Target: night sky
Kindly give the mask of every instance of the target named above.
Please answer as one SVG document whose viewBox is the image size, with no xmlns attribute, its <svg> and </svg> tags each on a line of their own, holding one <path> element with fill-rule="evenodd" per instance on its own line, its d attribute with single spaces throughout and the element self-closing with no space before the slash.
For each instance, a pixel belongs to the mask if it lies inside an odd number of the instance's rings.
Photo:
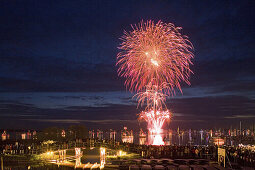
<svg viewBox="0 0 255 170">
<path fill-rule="evenodd" d="M 121 37 L 124 30 L 131 30 L 130 24 L 135 24 L 142 20 L 149 20 L 169 22 L 183 28 L 182 33 L 188 36 L 194 47 L 194 57 L 192 69 L 194 73 L 191 77 L 191 86 L 183 85 L 183 94 L 178 93 L 175 97 L 168 99 L 167 106 L 173 113 L 173 117 L 168 127 L 173 128 L 194 128 L 192 129 L 238 126 L 241 120 L 245 126 L 255 123 L 255 5 L 255 1 L 251 0 L 199 1 L 174 1 L 160 0 L 154 1 L 146 0 L 142 1 L 134 0 L 130 1 L 110 0 L 83 0 L 79 1 L 29 0 L 18 1 L 12 0 L 0 0 L 0 129 L 34 128 L 38 129 L 50 126 L 61 126 L 66 127 L 73 124 L 85 124 L 89 129 L 94 128 L 107 129 L 111 128 L 120 129 L 125 125 L 132 129 L 137 129 L 146 125 L 137 121 L 137 115 L 141 109 L 137 109 L 137 104 L 130 93 L 124 88 L 124 79 L 118 77 L 115 64 Z"/>
</svg>

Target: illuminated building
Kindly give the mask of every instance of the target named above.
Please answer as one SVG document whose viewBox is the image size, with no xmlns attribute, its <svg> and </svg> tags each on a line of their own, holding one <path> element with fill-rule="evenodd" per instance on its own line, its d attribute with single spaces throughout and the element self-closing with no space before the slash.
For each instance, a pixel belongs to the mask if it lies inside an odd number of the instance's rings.
<svg viewBox="0 0 255 170">
<path fill-rule="evenodd" d="M 26 133 L 26 139 L 31 139 L 32 136 L 30 130 Z"/>
<path fill-rule="evenodd" d="M 21 135 L 21 139 L 24 140 L 26 139 L 26 133 L 22 133 Z"/>
<path fill-rule="evenodd" d="M 37 135 L 35 134 L 37 134 L 35 130 L 34 130 L 32 134 L 32 137 L 34 140 L 37 139 Z"/>
<path fill-rule="evenodd" d="M 202 144 L 204 138 L 203 137 L 203 130 L 201 128 L 200 132 L 200 136 L 201 144 Z"/>
<path fill-rule="evenodd" d="M 125 128 L 124 126 L 124 129 L 121 134 L 121 136 L 122 142 L 127 143 L 133 143 L 133 137 L 134 139 L 133 132 L 132 130 L 128 131 L 126 126 Z"/>
<path fill-rule="evenodd" d="M 225 139 L 218 137 L 215 137 L 211 138 L 211 141 L 209 141 L 215 145 L 220 145 L 218 146 L 223 145 L 225 144 Z"/>
<path fill-rule="evenodd" d="M 5 141 L 7 139 L 7 135 L 5 130 L 2 134 L 2 141 Z"/>
<path fill-rule="evenodd" d="M 61 135 L 63 138 L 66 136 L 65 130 L 62 130 Z"/>
<path fill-rule="evenodd" d="M 110 130 L 110 139 L 111 141 L 115 141 L 116 139 L 116 131 L 111 129 Z"/>
<path fill-rule="evenodd" d="M 190 128 L 188 134 L 189 132 L 189 143 L 191 146 L 192 142 L 192 139 L 191 130 Z"/>
<path fill-rule="evenodd" d="M 95 138 L 95 134 L 94 130 L 90 131 L 89 132 L 89 138 L 94 139 Z"/>
<path fill-rule="evenodd" d="M 178 140 L 179 142 L 178 143 L 180 147 L 180 134 L 181 136 L 179 127 L 178 125 L 177 132 L 178 136 Z"/>
<path fill-rule="evenodd" d="M 234 129 L 234 135 L 232 136 L 237 136 L 237 131 L 238 130 Z"/>
<path fill-rule="evenodd" d="M 146 144 L 146 134 L 142 131 L 144 130 L 140 129 L 139 136 L 139 144 L 142 145 Z"/>
<path fill-rule="evenodd" d="M 33 131 L 33 133 L 30 132 L 30 130 L 27 132 L 25 132 L 21 133 L 21 139 L 23 140 L 32 139 L 36 139 L 36 131 Z M 33 134 L 33 135 L 32 136 L 32 134 Z"/>
<path fill-rule="evenodd" d="M 103 131 L 102 131 L 98 129 L 97 132 L 97 137 L 99 140 L 103 140 Z"/>
</svg>

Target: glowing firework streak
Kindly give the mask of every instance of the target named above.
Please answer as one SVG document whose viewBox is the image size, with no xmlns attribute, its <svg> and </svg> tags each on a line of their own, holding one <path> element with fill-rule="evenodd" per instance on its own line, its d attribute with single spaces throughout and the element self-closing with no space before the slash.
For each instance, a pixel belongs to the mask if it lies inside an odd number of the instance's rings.
<svg viewBox="0 0 255 170">
<path fill-rule="evenodd" d="M 192 72 L 190 69 L 191 61 L 193 54 L 191 51 L 193 47 L 189 40 L 179 32 L 181 28 L 177 27 L 170 23 L 167 24 L 160 21 L 155 24 L 153 21 L 142 22 L 137 25 L 132 26 L 133 29 L 130 33 L 125 31 L 123 36 L 121 38 L 122 42 L 119 48 L 122 51 L 118 54 L 116 66 L 117 64 L 119 67 L 118 72 L 119 76 L 126 78 L 125 85 L 129 90 L 139 92 L 135 96 L 138 101 L 138 106 L 146 105 L 145 111 L 139 114 L 139 120 L 145 120 L 148 124 L 148 129 L 154 138 L 148 143 L 155 145 L 163 145 L 164 143 L 161 134 L 163 125 L 165 122 L 170 120 L 170 113 L 167 109 L 165 102 L 168 95 L 174 95 L 175 93 L 174 88 L 178 88 L 182 93 L 180 82 L 183 81 L 189 84 L 189 77 Z"/>
<path fill-rule="evenodd" d="M 154 85 L 153 86 L 151 82 L 150 84 L 146 86 L 146 90 L 145 92 L 141 92 L 137 93 L 134 97 L 136 98 L 138 102 L 138 106 L 140 105 L 141 107 L 145 105 L 146 105 L 146 110 L 150 110 L 152 108 L 155 110 L 161 110 L 165 108 L 166 108 L 166 103 L 165 105 L 167 95 L 163 93 L 171 90 L 168 84 L 166 83 L 164 83 L 160 86 Z"/>
</svg>

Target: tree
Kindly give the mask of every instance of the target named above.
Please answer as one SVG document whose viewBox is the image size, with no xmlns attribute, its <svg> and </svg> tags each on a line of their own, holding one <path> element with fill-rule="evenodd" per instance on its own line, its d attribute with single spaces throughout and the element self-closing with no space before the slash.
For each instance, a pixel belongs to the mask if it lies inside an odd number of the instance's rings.
<svg viewBox="0 0 255 170">
<path fill-rule="evenodd" d="M 88 132 L 87 128 L 83 125 L 72 125 L 68 128 L 69 136 L 71 139 L 84 139 L 88 137 Z"/>
<path fill-rule="evenodd" d="M 47 140 L 51 140 L 58 141 L 62 138 L 61 135 L 61 131 L 63 130 L 57 127 L 50 127 L 43 130 L 43 131 L 38 134 L 38 139 L 43 141 Z"/>
</svg>

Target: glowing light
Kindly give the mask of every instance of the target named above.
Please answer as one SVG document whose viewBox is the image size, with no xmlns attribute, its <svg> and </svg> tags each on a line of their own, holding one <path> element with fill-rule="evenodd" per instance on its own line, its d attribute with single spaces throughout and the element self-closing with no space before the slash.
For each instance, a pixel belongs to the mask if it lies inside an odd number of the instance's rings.
<svg viewBox="0 0 255 170">
<path fill-rule="evenodd" d="M 105 150 L 106 152 L 105 148 L 100 148 L 100 169 L 104 168 L 105 162 L 106 164 L 105 159 Z"/>
<path fill-rule="evenodd" d="M 49 141 L 44 141 L 43 143 L 44 145 L 56 143 L 52 140 L 47 140 Z"/>
<path fill-rule="evenodd" d="M 26 139 L 26 133 L 22 133 L 21 136 L 21 137 L 23 140 Z"/>
<path fill-rule="evenodd" d="M 224 145 L 224 140 L 220 138 L 215 138 L 213 142 L 215 145 Z"/>
<path fill-rule="evenodd" d="M 66 158 L 66 150 L 59 150 L 59 157 L 58 162 L 64 162 Z"/>
<path fill-rule="evenodd" d="M 100 167 L 100 165 L 96 163 L 94 163 L 91 167 L 91 169 L 95 169 L 99 167 Z"/>
<path fill-rule="evenodd" d="M 86 163 L 83 168 L 87 168 L 91 167 L 91 164 L 90 163 Z"/>
<path fill-rule="evenodd" d="M 81 165 L 81 159 L 82 153 L 81 148 L 75 148 L 75 167 L 77 167 Z"/>
<path fill-rule="evenodd" d="M 125 156 L 126 154 L 126 152 L 124 152 L 121 150 L 118 151 L 118 156 Z"/>
<path fill-rule="evenodd" d="M 76 157 L 80 157 L 82 154 L 81 148 L 75 148 L 75 155 Z"/>
<path fill-rule="evenodd" d="M 165 144 L 163 140 L 161 135 L 160 134 L 156 134 L 154 138 L 152 146 L 153 145 L 164 145 Z"/>
<path fill-rule="evenodd" d="M 82 166 L 83 170 L 85 168 L 95 169 L 99 168 L 102 169 L 98 163 L 96 163 L 92 164 L 88 162 L 89 163 L 87 163 L 83 165 Z M 76 168 L 77 168 L 77 167 L 76 166 Z"/>
<path fill-rule="evenodd" d="M 7 139 L 7 135 L 5 130 L 2 134 L 2 141 L 5 141 Z"/>
</svg>

